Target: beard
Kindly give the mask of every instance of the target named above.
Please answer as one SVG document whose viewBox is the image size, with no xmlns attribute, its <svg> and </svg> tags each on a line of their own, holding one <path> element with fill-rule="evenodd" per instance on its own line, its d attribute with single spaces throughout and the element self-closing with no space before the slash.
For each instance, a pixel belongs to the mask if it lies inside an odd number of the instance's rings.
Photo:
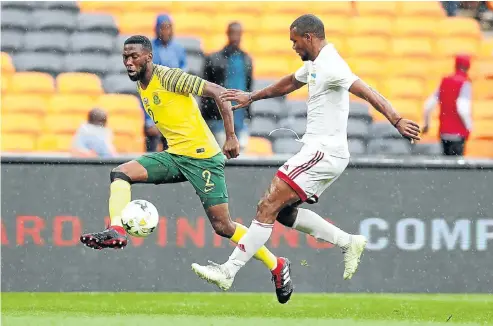
<svg viewBox="0 0 493 326">
<path fill-rule="evenodd" d="M 304 54 L 300 56 L 302 61 L 305 62 L 305 61 L 309 61 L 309 57 L 308 53 L 304 53 Z"/>
</svg>

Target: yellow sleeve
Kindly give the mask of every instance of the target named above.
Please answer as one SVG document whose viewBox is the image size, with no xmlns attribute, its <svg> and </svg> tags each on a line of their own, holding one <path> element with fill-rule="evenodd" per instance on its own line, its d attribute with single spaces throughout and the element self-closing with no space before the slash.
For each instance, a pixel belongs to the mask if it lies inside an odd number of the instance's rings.
<svg viewBox="0 0 493 326">
<path fill-rule="evenodd" d="M 178 68 L 169 68 L 159 67 L 155 70 L 161 84 L 167 91 L 175 93 L 186 94 L 191 94 L 195 95 L 202 96 L 205 84 L 205 80 L 197 76 L 189 74 Z"/>
</svg>

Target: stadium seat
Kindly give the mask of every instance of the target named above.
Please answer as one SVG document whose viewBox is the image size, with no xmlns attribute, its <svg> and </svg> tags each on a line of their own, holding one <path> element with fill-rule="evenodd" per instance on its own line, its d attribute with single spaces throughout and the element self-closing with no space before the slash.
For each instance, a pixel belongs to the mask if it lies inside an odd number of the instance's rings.
<svg viewBox="0 0 493 326">
<path fill-rule="evenodd" d="M 443 151 L 441 143 L 437 142 L 432 142 L 434 143 L 419 143 L 412 145 L 411 150 L 412 154 L 415 155 L 436 156 L 441 156 Z"/>
<path fill-rule="evenodd" d="M 187 68 L 189 73 L 200 76 L 203 74 L 204 64 L 204 58 L 202 55 L 192 54 L 188 54 L 187 59 Z"/>
<path fill-rule="evenodd" d="M 119 134 L 118 134 L 114 136 L 113 143 L 116 149 L 117 153 L 141 153 L 145 151 L 145 140 L 143 136 Z"/>
<path fill-rule="evenodd" d="M 493 158 L 493 142 L 490 140 L 471 140 L 466 143 L 465 148 L 465 156 L 471 158 Z"/>
<path fill-rule="evenodd" d="M 269 137 L 269 133 L 274 130 L 276 126 L 273 120 L 268 118 L 263 117 L 259 117 L 257 118 L 252 118 L 250 126 L 250 135 L 253 136 L 265 137 Z"/>
<path fill-rule="evenodd" d="M 393 32 L 394 36 L 399 37 L 434 37 L 435 34 L 440 22 L 441 21 L 431 17 L 400 17 L 394 20 L 393 28 Z"/>
<path fill-rule="evenodd" d="M 1 28 L 2 34 L 7 31 L 14 31 L 22 33 L 26 32 L 30 27 L 31 21 L 30 14 L 23 11 L 16 10 L 2 9 L 1 12 Z"/>
<path fill-rule="evenodd" d="M 322 15 L 319 17 L 324 23 L 324 28 L 327 39 L 330 42 L 332 42 L 332 38 L 338 36 L 344 36 L 348 34 L 348 17 L 340 16 L 335 16 L 332 14 L 330 15 Z M 328 4 L 328 1 L 323 3 Z"/>
<path fill-rule="evenodd" d="M 423 110 L 423 101 L 412 99 L 389 99 L 393 107 L 398 111 L 400 115 L 408 119 L 415 121 L 422 121 L 424 113 Z"/>
<path fill-rule="evenodd" d="M 227 27 L 230 23 L 235 21 L 241 23 L 243 32 L 249 33 L 256 32 L 260 32 L 259 25 L 259 16 L 251 13 L 240 12 L 236 12 L 226 15 L 222 11 L 221 13 L 214 15 L 212 21 L 211 20 L 212 25 L 211 27 L 213 32 L 219 34 L 224 35 L 226 31 Z"/>
<path fill-rule="evenodd" d="M 360 139 L 348 139 L 348 148 L 351 155 L 362 155 L 366 153 L 366 146 L 364 141 Z"/>
<path fill-rule="evenodd" d="M 75 33 L 71 35 L 69 42 L 69 48 L 72 53 L 85 53 L 106 54 L 110 54 L 113 50 L 113 46 L 114 38 L 112 35 L 99 33 L 100 32 L 92 32 L 90 33 Z"/>
<path fill-rule="evenodd" d="M 281 34 L 285 34 L 288 39 L 289 31 L 290 26 L 297 17 L 297 14 L 278 14 L 274 15 L 270 14 L 265 14 L 260 16 L 258 21 L 259 27 L 263 34 L 276 33 Z"/>
<path fill-rule="evenodd" d="M 347 134 L 348 138 L 365 140 L 368 136 L 369 129 L 368 125 L 365 121 L 358 119 L 353 119 L 349 118 L 348 121 L 347 130 Z"/>
<path fill-rule="evenodd" d="M 142 135 L 142 130 L 144 123 L 144 115 L 142 114 L 139 119 L 137 116 L 117 115 L 116 114 L 108 117 L 108 127 L 112 130 L 115 135 L 128 135 L 133 137 L 137 137 Z"/>
<path fill-rule="evenodd" d="M 51 75 L 56 75 L 64 70 L 63 63 L 63 56 L 53 53 L 43 53 L 27 52 L 23 52 L 15 55 L 13 59 L 17 71 L 33 71 L 50 74 Z"/>
<path fill-rule="evenodd" d="M 388 121 L 384 122 L 381 122 L 373 123 L 368 131 L 368 137 L 375 139 L 402 139 L 402 137 L 395 127 L 391 125 Z"/>
<path fill-rule="evenodd" d="M 140 117 L 144 114 L 142 109 L 140 105 L 140 99 L 133 95 L 123 94 L 102 94 L 94 105 L 106 111 L 108 115 L 117 114 Z"/>
<path fill-rule="evenodd" d="M 131 34 L 129 35 L 137 34 L 151 36 L 155 36 L 155 31 L 154 31 L 157 14 L 153 12 L 129 12 L 131 13 L 126 13 L 120 16 L 115 16 L 118 29 L 120 34 Z"/>
<path fill-rule="evenodd" d="M 313 7 L 316 12 L 320 12 L 320 14 L 328 14 L 340 16 L 349 16 L 354 14 L 353 3 L 346 1 L 333 1 L 327 2 L 317 2 L 313 3 Z"/>
<path fill-rule="evenodd" d="M 417 99 L 422 99 L 426 96 L 425 93 L 424 83 L 421 79 L 417 78 L 390 78 L 385 81 L 384 88 L 386 92 L 382 92 L 389 98 Z"/>
<path fill-rule="evenodd" d="M 15 68 L 13 64 L 12 59 L 8 53 L 2 52 L 1 55 L 1 73 L 4 74 L 10 74 L 15 72 Z"/>
<path fill-rule="evenodd" d="M 4 74 L 2 72 L 1 77 L 1 91 L 2 95 L 10 91 L 10 75 Z"/>
<path fill-rule="evenodd" d="M 62 133 L 69 134 L 73 135 L 78 128 L 81 124 L 87 121 L 87 113 L 75 113 L 73 114 L 52 114 L 46 115 L 43 121 L 43 131 L 47 133 Z"/>
<path fill-rule="evenodd" d="M 423 3 L 417 2 L 407 1 L 405 2 L 399 2 L 398 7 L 399 8 L 398 13 L 398 17 L 412 16 L 419 17 L 427 17 L 440 18 L 445 17 L 445 13 L 439 1 L 427 2 L 425 6 Z"/>
<path fill-rule="evenodd" d="M 43 10 L 35 10 L 29 18 L 30 24 L 30 28 L 34 31 L 39 31 L 54 32 L 58 31 L 62 32 L 69 33 L 73 32 L 76 28 L 77 22 L 77 15 L 75 14 L 63 11 Z"/>
<path fill-rule="evenodd" d="M 369 141 L 368 146 L 368 154 L 377 155 L 411 155 L 411 150 L 409 141 L 402 139 L 374 139 Z"/>
<path fill-rule="evenodd" d="M 36 9 L 41 7 L 42 3 L 43 2 L 31 1 L 2 1 L 1 6 L 2 11 L 5 10 L 13 10 L 24 11 L 25 13 L 29 13 Z"/>
<path fill-rule="evenodd" d="M 353 17 L 349 22 L 349 30 L 352 36 L 391 36 L 393 26 L 391 18 L 387 17 L 373 17 Z M 348 26 L 348 22 L 344 25 Z"/>
<path fill-rule="evenodd" d="M 5 133 L 22 133 L 37 134 L 41 132 L 41 125 L 39 122 L 39 116 L 28 113 L 6 113 L 2 114 L 1 125 L 2 131 L 2 135 Z"/>
<path fill-rule="evenodd" d="M 138 11 L 147 12 L 155 12 L 162 13 L 171 12 L 171 13 L 175 12 L 172 1 L 138 1 L 134 2 L 126 2 L 126 6 L 125 10 L 128 12 L 140 12 Z"/>
<path fill-rule="evenodd" d="M 73 14 L 78 14 L 80 9 L 79 8 L 77 1 L 44 1 L 40 4 L 40 8 L 47 9 L 45 10 L 61 11 Z"/>
<path fill-rule="evenodd" d="M 2 107 L 2 113 L 28 113 L 33 114 L 44 115 L 48 110 L 48 99 L 44 96 L 40 95 L 20 94 L 7 94 L 2 97 L 1 101 Z"/>
<path fill-rule="evenodd" d="M 57 133 L 59 134 L 55 134 L 44 134 L 39 136 L 36 141 L 36 150 L 43 152 L 68 152 L 72 146 L 73 138 L 73 134 L 69 133 L 63 134 Z"/>
<path fill-rule="evenodd" d="M 353 72 L 358 75 L 376 78 L 381 78 L 387 74 L 385 67 L 382 67 L 382 62 L 376 58 L 363 58 L 356 56 L 346 57 L 346 61 Z"/>
<path fill-rule="evenodd" d="M 106 93 L 132 94 L 137 94 L 137 87 L 136 83 L 131 81 L 127 75 L 118 74 L 114 74 L 106 76 L 103 80 L 103 86 Z"/>
<path fill-rule="evenodd" d="M 108 70 L 107 61 L 108 57 L 106 55 L 98 54 L 84 54 L 78 55 L 72 54 L 64 57 L 63 61 L 63 65 L 64 71 L 69 72 L 80 72 L 93 73 L 98 75 L 102 75 L 106 74 Z"/>
<path fill-rule="evenodd" d="M 473 121 L 482 120 L 493 120 L 493 100 L 477 100 L 472 102 L 472 109 Z M 474 93 L 474 88 L 473 91 Z"/>
<path fill-rule="evenodd" d="M 290 137 L 299 138 L 303 136 L 306 131 L 307 123 L 307 119 L 304 117 L 296 118 L 291 117 L 280 120 L 277 126 L 279 128 L 283 128 L 288 129 L 290 130 L 286 130 L 291 133 Z M 276 134 L 272 134 L 272 137 L 279 138 L 279 137 L 284 134 L 279 132 L 281 131 L 276 131 Z"/>
<path fill-rule="evenodd" d="M 9 30 L 3 31 L 2 29 L 1 36 L 2 40 L 1 41 L 1 50 L 8 53 L 14 53 L 22 50 L 23 33 L 18 31 L 13 30 Z"/>
<path fill-rule="evenodd" d="M 473 97 L 475 100 L 484 100 L 489 99 L 493 100 L 493 79 L 481 79 L 479 80 L 473 81 L 472 85 L 472 89 Z"/>
<path fill-rule="evenodd" d="M 395 17 L 398 12 L 398 2 L 394 1 L 385 2 L 379 1 L 374 2 L 372 1 L 370 2 L 363 1 L 359 2 L 355 2 L 356 10 L 359 15 L 364 17 L 369 16 L 384 16 Z"/>
<path fill-rule="evenodd" d="M 393 38 L 391 42 L 391 50 L 390 54 L 394 57 L 420 57 L 427 58 L 433 55 L 433 49 L 431 40 L 428 38 L 418 37 L 420 38 L 401 37 L 403 38 Z"/>
<path fill-rule="evenodd" d="M 52 96 L 49 102 L 49 110 L 50 114 L 87 114 L 93 108 L 95 103 L 94 99 L 90 96 L 86 95 L 74 94 L 59 94 Z"/>
<path fill-rule="evenodd" d="M 92 1 L 79 1 L 78 4 L 82 12 L 95 13 L 112 13 L 112 14 L 124 12 L 124 11 L 128 10 L 128 6 L 129 2 L 125 1 L 98 1 L 100 2 Z"/>
<path fill-rule="evenodd" d="M 368 124 L 371 124 L 373 119 L 371 115 L 370 114 L 370 109 L 368 104 L 367 103 L 351 101 L 350 103 L 348 116 L 349 118 L 354 120 L 355 119 L 364 121 Z"/>
<path fill-rule="evenodd" d="M 279 154 L 293 154 L 297 153 L 301 149 L 303 145 L 302 143 L 290 138 L 279 138 L 274 141 L 273 146 L 274 153 Z"/>
<path fill-rule="evenodd" d="M 294 57 L 296 54 L 292 48 L 292 44 L 287 34 L 266 34 L 260 33 L 254 40 L 254 55 L 258 54 L 262 54 L 273 55 L 278 54 L 292 56 Z"/>
<path fill-rule="evenodd" d="M 437 35 L 441 37 L 455 37 L 474 38 L 479 39 L 481 36 L 481 32 L 479 23 L 474 19 L 467 17 L 449 17 L 440 21 L 437 27 Z"/>
<path fill-rule="evenodd" d="M 263 6 L 259 5 L 254 5 L 250 2 L 238 1 L 229 1 L 220 3 L 221 11 L 225 13 L 240 13 L 259 14 L 263 12 L 264 10 Z M 211 12 L 217 13 L 218 2 L 208 2 L 206 7 L 204 4 L 206 2 L 199 1 L 194 3 L 194 2 L 189 3 L 184 1 L 185 2 L 180 2 L 180 7 L 184 7 L 184 9 L 190 9 L 188 7 L 195 6 L 195 8 L 190 8 L 196 11 Z"/>
<path fill-rule="evenodd" d="M 63 73 L 57 76 L 56 80 L 58 92 L 68 94 L 72 93 L 77 94 L 85 94 L 94 96 L 99 95 L 103 92 L 101 81 L 99 77 L 93 74 L 87 73 Z"/>
<path fill-rule="evenodd" d="M 127 71 L 122 58 L 122 54 L 113 54 L 108 57 L 106 61 L 107 69 L 106 73 L 111 75 L 112 74 L 123 74 L 123 75 L 127 74 Z"/>
<path fill-rule="evenodd" d="M 479 121 L 474 121 L 473 124 L 473 131 L 471 135 L 471 139 L 488 140 L 493 141 L 493 120 L 481 120 Z M 493 143 L 490 145 L 493 146 Z"/>
<path fill-rule="evenodd" d="M 175 41 L 184 47 L 187 54 L 189 53 L 198 54 L 202 54 L 202 49 L 201 40 L 197 38 L 193 37 L 177 37 L 176 36 Z"/>
<path fill-rule="evenodd" d="M 77 30 L 80 32 L 87 32 L 107 34 L 116 36 L 118 33 L 118 29 L 115 22 L 113 16 L 106 14 L 93 14 L 82 13 L 78 16 L 77 23 Z"/>
<path fill-rule="evenodd" d="M 174 23 L 173 27 L 175 32 L 179 35 L 188 35 L 192 36 L 196 33 L 200 33 L 212 31 L 212 24 L 211 17 L 207 13 L 191 12 L 183 12 L 179 13 L 174 13 L 173 16 Z M 154 28 L 155 21 L 153 21 L 153 26 Z M 222 32 L 225 33 L 225 27 Z M 154 35 L 155 33 L 151 34 Z"/>
<path fill-rule="evenodd" d="M 245 152 L 245 154 L 255 156 L 269 156 L 273 154 L 272 144 L 268 139 L 260 137 L 249 137 Z"/>
<path fill-rule="evenodd" d="M 479 42 L 476 38 L 462 37 L 443 37 L 435 40 L 434 45 L 434 54 L 439 57 L 455 56 L 458 54 L 467 54 L 474 55 L 478 53 L 479 47 Z"/>
<path fill-rule="evenodd" d="M 18 72 L 11 76 L 10 88 L 13 94 L 14 93 L 41 94 L 45 94 L 49 95 L 55 92 L 55 84 L 53 78 L 49 75 L 45 73 L 31 72 Z"/>
<path fill-rule="evenodd" d="M 287 95 L 287 99 L 292 100 L 302 100 L 306 101 L 308 98 L 308 87 L 305 86 Z"/>
<path fill-rule="evenodd" d="M 2 152 L 31 152 L 35 150 L 35 136 L 31 134 L 21 133 L 6 133 L 2 132 L 1 147 Z"/>
<path fill-rule="evenodd" d="M 254 74 L 255 78 L 278 78 L 288 74 L 292 73 L 289 67 L 289 60 L 282 57 L 276 56 L 264 56 L 256 58 L 255 65 Z"/>
<path fill-rule="evenodd" d="M 286 105 L 288 109 L 287 111 L 289 116 L 300 117 L 306 117 L 307 115 L 307 105 L 305 101 L 297 100 L 291 100 L 286 102 Z"/>
<path fill-rule="evenodd" d="M 388 58 L 385 67 L 388 77 L 414 77 L 424 79 L 428 79 L 431 74 L 431 67 L 432 63 L 428 60 L 424 58 L 413 58 L 406 57 L 402 58 Z"/>
<path fill-rule="evenodd" d="M 388 40 L 386 37 L 370 36 L 366 36 L 364 37 L 348 37 L 346 43 L 348 48 L 348 52 L 351 56 L 370 57 L 376 57 L 380 58 L 387 57 L 389 51 L 390 45 Z"/>
<path fill-rule="evenodd" d="M 266 100 L 260 101 L 252 103 L 250 109 L 251 115 L 257 117 L 257 116 L 270 117 L 276 119 L 282 116 L 287 116 L 287 111 L 282 102 L 276 99 L 268 99 Z"/>
<path fill-rule="evenodd" d="M 69 41 L 67 34 L 62 32 L 29 32 L 24 35 L 23 42 L 23 50 L 27 52 L 42 52 L 50 54 L 59 54 L 67 52 Z"/>
</svg>

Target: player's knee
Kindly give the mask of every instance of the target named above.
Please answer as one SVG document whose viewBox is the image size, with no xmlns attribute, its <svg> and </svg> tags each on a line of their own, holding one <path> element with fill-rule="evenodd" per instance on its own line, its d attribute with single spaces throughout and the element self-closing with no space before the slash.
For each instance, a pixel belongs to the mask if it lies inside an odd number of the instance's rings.
<svg viewBox="0 0 493 326">
<path fill-rule="evenodd" d="M 118 179 L 120 179 L 126 181 L 131 184 L 132 184 L 132 180 L 130 176 L 120 167 L 122 166 L 119 166 L 115 168 L 110 172 L 110 181 L 112 182 Z"/>
<path fill-rule="evenodd" d="M 212 226 L 216 234 L 222 237 L 230 238 L 234 234 L 235 228 L 234 224 L 232 222 L 228 221 L 227 222 L 220 220 L 214 220 L 212 221 L 211 222 Z"/>
<path fill-rule="evenodd" d="M 296 205 L 291 205 L 282 209 L 279 213 L 277 219 L 277 221 L 287 227 L 293 227 L 298 211 L 298 209 Z"/>
<path fill-rule="evenodd" d="M 270 223 L 270 224 L 274 223 L 277 217 L 277 213 L 280 209 L 280 208 L 276 206 L 274 202 L 270 201 L 268 197 L 266 195 L 265 197 L 261 199 L 257 205 L 257 211 L 256 220 L 262 223 Z"/>
</svg>

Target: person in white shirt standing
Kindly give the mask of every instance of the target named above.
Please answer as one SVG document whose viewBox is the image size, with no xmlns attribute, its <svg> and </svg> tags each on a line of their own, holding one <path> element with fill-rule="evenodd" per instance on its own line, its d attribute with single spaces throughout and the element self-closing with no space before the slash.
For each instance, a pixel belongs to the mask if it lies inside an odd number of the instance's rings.
<svg viewBox="0 0 493 326">
<path fill-rule="evenodd" d="M 368 101 L 392 123 L 403 136 L 411 140 L 419 140 L 420 127 L 412 121 L 402 118 L 385 98 L 368 86 L 354 74 L 332 45 L 326 41 L 323 22 L 314 15 L 303 15 L 295 20 L 290 27 L 290 38 L 293 43 L 293 48 L 305 63 L 295 74 L 284 77 L 274 84 L 256 92 L 248 93 L 237 90 L 227 90 L 222 96 L 223 101 L 234 101 L 238 103 L 234 108 L 240 108 L 259 100 L 282 96 L 292 92 L 307 84 L 309 92 L 306 134 L 300 139 L 304 144 L 301 150 L 284 164 L 278 171 L 265 195 L 258 204 L 257 213 L 246 235 L 241 239 L 226 263 L 203 266 L 194 263 L 191 268 L 202 278 L 224 290 L 229 289 L 237 272 L 269 238 L 276 220 L 286 226 L 293 228 L 340 247 L 344 255 L 345 268 L 343 275 L 344 279 L 351 279 L 357 268 L 367 240 L 364 236 L 348 234 L 309 209 L 297 208 L 302 202 L 313 203 L 317 202 L 320 195 L 342 174 L 349 162 L 349 155 L 346 130 L 349 110 L 349 95 L 348 91 Z M 287 303 L 293 291 L 289 267 L 281 272 L 279 279 L 275 279 L 278 297 L 285 299 L 280 303 Z"/>
</svg>

